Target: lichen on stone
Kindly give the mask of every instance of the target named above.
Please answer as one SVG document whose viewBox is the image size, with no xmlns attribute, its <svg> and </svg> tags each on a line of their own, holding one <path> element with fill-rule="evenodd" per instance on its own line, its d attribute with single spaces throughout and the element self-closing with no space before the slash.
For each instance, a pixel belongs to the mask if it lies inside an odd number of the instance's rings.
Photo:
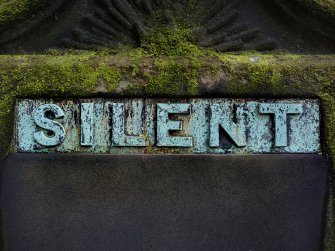
<svg viewBox="0 0 335 251">
<path fill-rule="evenodd" d="M 18 22 L 20 21 L 28 18 L 35 14 L 38 10 L 42 8 L 47 4 L 49 0 L 0 0 L 0 30 L 4 29 L 5 28 L 10 25 L 14 25 Z"/>
<path fill-rule="evenodd" d="M 324 14 L 335 17 L 335 1 L 333 0 L 291 0 L 291 1 L 296 3 L 313 12 L 319 12 L 320 14 Z"/>
</svg>

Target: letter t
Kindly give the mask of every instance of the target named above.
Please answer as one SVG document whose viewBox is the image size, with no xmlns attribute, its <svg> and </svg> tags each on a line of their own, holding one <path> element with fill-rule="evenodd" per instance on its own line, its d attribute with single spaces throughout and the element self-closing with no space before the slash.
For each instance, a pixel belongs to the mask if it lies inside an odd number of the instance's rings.
<svg viewBox="0 0 335 251">
<path fill-rule="evenodd" d="M 303 109 L 301 104 L 282 104 L 266 103 L 262 103 L 264 104 L 260 104 L 260 106 L 259 110 L 260 114 L 274 114 L 275 118 L 275 146 L 278 147 L 285 147 L 288 145 L 287 120 L 287 115 L 292 114 L 293 114 L 297 115 L 302 113 Z"/>
</svg>

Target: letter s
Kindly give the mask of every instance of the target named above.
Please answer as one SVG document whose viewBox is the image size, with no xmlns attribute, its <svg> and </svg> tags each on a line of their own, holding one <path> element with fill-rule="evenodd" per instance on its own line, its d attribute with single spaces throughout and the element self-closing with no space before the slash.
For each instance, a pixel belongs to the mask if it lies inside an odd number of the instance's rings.
<svg viewBox="0 0 335 251">
<path fill-rule="evenodd" d="M 65 114 L 62 109 L 58 106 L 54 104 L 46 104 L 40 106 L 34 111 L 33 116 L 35 122 L 37 126 L 53 133 L 52 137 L 46 136 L 43 131 L 35 132 L 34 135 L 35 140 L 42 146 L 50 147 L 60 145 L 64 141 L 65 137 L 65 130 L 63 126 L 59 123 L 48 118 L 46 113 L 51 111 L 55 119 L 63 118 Z"/>
</svg>

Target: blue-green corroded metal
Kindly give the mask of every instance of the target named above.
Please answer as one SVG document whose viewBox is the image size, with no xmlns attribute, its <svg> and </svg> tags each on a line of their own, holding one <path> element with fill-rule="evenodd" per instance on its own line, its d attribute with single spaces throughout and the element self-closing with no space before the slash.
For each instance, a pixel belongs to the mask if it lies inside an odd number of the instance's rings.
<svg viewBox="0 0 335 251">
<path fill-rule="evenodd" d="M 147 146 L 146 139 L 144 132 L 142 120 L 142 115 L 143 107 L 144 103 L 140 100 L 134 100 L 126 104 L 126 110 L 125 108 L 125 104 L 121 103 L 111 103 L 112 110 L 111 111 L 113 115 L 112 118 L 112 146 L 131 147 L 143 147 Z"/>
<path fill-rule="evenodd" d="M 186 115 L 186 114 L 190 115 L 190 108 L 191 108 L 190 104 L 166 104 L 159 103 L 157 106 L 157 146 L 162 147 L 193 147 L 192 137 L 182 136 L 171 136 L 171 131 L 183 131 L 183 121 L 174 121 L 170 119 L 170 115 L 178 115 L 182 114 Z"/>
<path fill-rule="evenodd" d="M 297 114 L 301 114 L 303 112 L 302 105 L 300 104 L 260 104 L 260 113 L 263 114 L 272 114 L 274 115 L 275 123 L 274 122 L 275 130 L 275 146 L 278 147 L 284 147 L 288 145 L 287 138 L 287 120 L 288 116 L 287 115 Z"/>
<path fill-rule="evenodd" d="M 210 118 L 211 116 L 210 125 L 210 147 L 220 147 L 220 139 L 219 135 L 220 127 L 227 133 L 229 137 L 236 146 L 241 147 L 246 147 L 246 132 L 244 111 L 243 106 L 238 105 L 235 107 L 232 105 L 233 101 L 225 101 L 223 102 L 218 102 L 210 106 Z M 234 115 L 238 121 L 236 124 L 233 120 Z M 233 110 L 231 109 L 233 106 Z"/>
<path fill-rule="evenodd" d="M 64 100 L 41 99 L 35 100 L 23 99 L 18 101 L 16 129 L 16 143 L 18 152 L 33 152 L 50 153 L 59 152 L 127 154 L 160 153 L 238 154 L 265 153 L 321 153 L 320 138 L 320 105 L 318 100 L 313 99 L 299 100 L 295 99 L 277 100 L 225 99 L 191 99 L 178 101 L 143 99 L 126 99 L 122 100 L 104 99 Z M 65 115 L 61 116 L 47 117 L 46 113 L 38 115 L 40 119 L 50 119 L 49 123 L 60 124 L 64 129 L 64 139 L 60 144 L 53 146 L 41 145 L 35 137 L 36 133 L 47 135 L 54 131 L 36 124 L 36 111 L 46 106 L 58 106 Z"/>
<path fill-rule="evenodd" d="M 39 131 L 34 131 L 34 138 L 37 143 L 43 146 L 50 147 L 60 145 L 64 141 L 65 137 L 65 130 L 63 126 L 58 122 L 52 119 L 59 119 L 64 117 L 64 113 L 62 109 L 58 106 L 54 104 L 44 104 L 35 109 L 33 114 L 32 114 L 35 124 L 39 127 L 43 129 L 47 130 L 47 132 Z"/>
<path fill-rule="evenodd" d="M 92 103 L 82 103 L 81 106 L 81 146 L 88 146 L 88 147 L 93 145 L 93 139 L 94 119 L 94 104 Z"/>
</svg>

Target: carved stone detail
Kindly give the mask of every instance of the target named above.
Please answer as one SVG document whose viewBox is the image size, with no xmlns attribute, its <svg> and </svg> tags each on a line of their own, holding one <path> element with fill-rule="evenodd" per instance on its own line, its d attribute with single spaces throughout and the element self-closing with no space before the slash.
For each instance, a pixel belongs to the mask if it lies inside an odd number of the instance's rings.
<svg viewBox="0 0 335 251">
<path fill-rule="evenodd" d="M 32 30 L 41 23 L 52 16 L 59 8 L 63 6 L 66 1 L 67 0 L 54 0 L 56 1 L 51 1 L 44 10 L 35 15 L 23 22 L 18 24 L 14 27 L 11 26 L 5 29 L 0 31 L 0 45 L 3 44 L 11 42 L 11 41 L 23 36 Z"/>
<path fill-rule="evenodd" d="M 5 53 L 41 52 L 51 49 L 63 48 L 87 50 L 101 48 L 139 47 L 144 45 L 155 33 L 167 30 L 172 33 L 183 28 L 193 35 L 186 38 L 191 42 L 202 47 L 210 48 L 220 52 L 250 50 L 257 50 L 261 51 L 277 49 L 300 53 L 309 52 L 318 53 L 333 52 L 335 48 L 333 44 L 335 37 L 335 17 L 330 9 L 327 13 L 316 0 L 285 0 L 281 1 L 251 0 L 67 0 L 46 1 L 44 6 L 30 13 L 30 17 L 22 21 L 0 28 L 0 52 Z M 310 7 L 309 2 L 314 2 Z"/>
<path fill-rule="evenodd" d="M 108 47 L 115 48 L 121 45 L 131 45 L 140 46 L 143 39 L 144 34 L 157 28 L 158 24 L 164 24 L 172 28 L 179 25 L 191 27 L 193 33 L 193 38 L 194 42 L 204 47 L 209 47 L 221 52 L 230 51 L 255 49 L 258 50 L 270 50 L 274 49 L 275 45 L 274 41 L 260 39 L 260 30 L 238 21 L 239 12 L 234 8 L 239 1 L 216 0 L 206 1 L 202 0 L 192 1 L 188 0 L 170 1 L 136 0 L 94 0 L 95 9 L 93 14 L 85 16 L 81 25 L 73 30 L 72 37 L 63 39 L 62 42 L 66 47 L 81 49 L 92 49 L 102 47 Z"/>
</svg>

